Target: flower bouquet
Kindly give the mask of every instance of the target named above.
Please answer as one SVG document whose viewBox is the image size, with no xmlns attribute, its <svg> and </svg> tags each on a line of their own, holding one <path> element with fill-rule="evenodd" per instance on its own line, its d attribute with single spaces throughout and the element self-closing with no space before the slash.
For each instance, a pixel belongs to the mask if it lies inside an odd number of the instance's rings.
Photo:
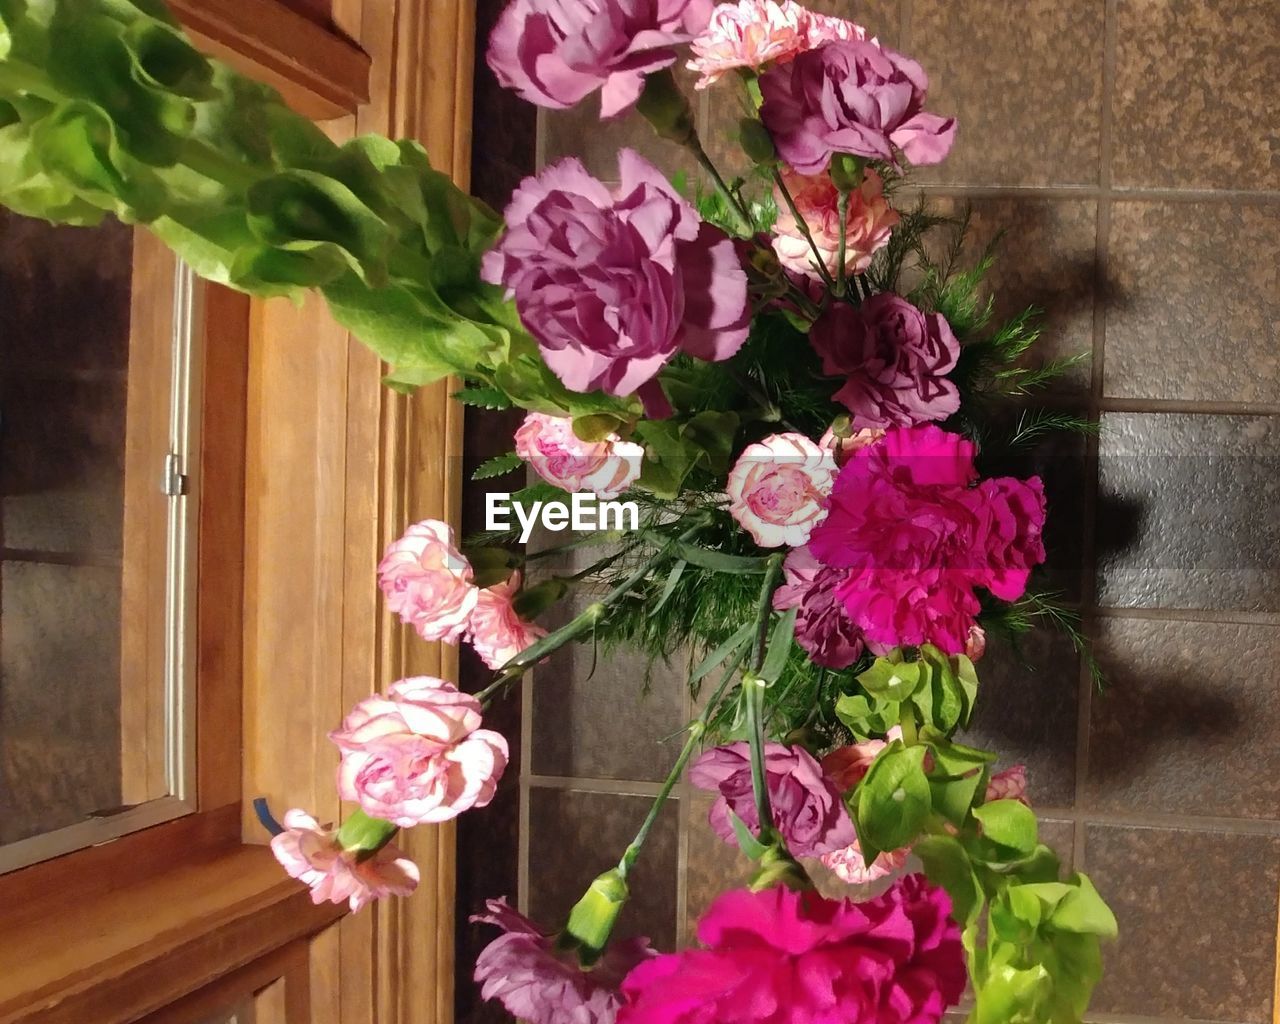
<svg viewBox="0 0 1280 1024">
<path fill-rule="evenodd" d="M 509 454 L 489 461 L 478 479 L 534 471 L 515 503 L 557 508 L 560 529 L 581 494 L 627 506 L 613 528 L 530 552 L 500 529 L 460 542 L 446 523 L 412 524 L 377 568 L 387 607 L 427 641 L 471 644 L 496 677 L 476 695 L 437 678 L 405 678 L 355 707 L 335 733 L 340 797 L 358 806 L 335 831 L 298 809 L 270 824 L 278 860 L 320 900 L 362 904 L 415 889 L 417 870 L 394 846 L 398 830 L 447 820 L 491 801 L 507 763 L 506 740 L 482 726 L 486 707 L 563 644 L 637 647 L 652 659 L 685 660 L 698 715 L 636 839 L 592 881 L 565 921 L 534 924 L 497 899 L 483 919 L 501 931 L 475 965 L 484 994 L 534 1023 L 935 1022 L 969 992 L 976 1024 L 1080 1021 L 1101 970 L 1100 944 L 1116 922 L 1085 875 L 1067 875 L 1038 836 L 1023 769 L 955 741 L 981 697 L 978 666 L 988 639 L 1069 617 L 1031 578 L 1044 559 L 1045 492 L 1040 480 L 983 474 L 984 464 L 1054 430 L 1089 428 L 1060 413 L 999 411 L 1068 368 L 1023 359 L 1038 335 L 1030 313 L 998 325 L 978 292 L 992 254 L 961 263 L 962 226 L 902 200 L 910 166 L 941 162 L 955 141 L 955 122 L 928 109 L 925 70 L 851 22 L 813 13 L 787 0 L 513 0 L 489 42 L 488 63 L 501 82 L 535 104 L 566 109 L 599 90 L 605 118 L 636 108 L 662 137 L 685 148 L 702 171 L 699 182 L 673 181 L 637 153 L 621 151 L 614 186 L 569 158 L 522 182 L 501 217 L 454 187 L 416 143 L 369 136 L 338 146 L 263 87 L 196 53 L 157 0 L 0 0 L 0 204 L 61 223 L 92 224 L 108 213 L 147 226 L 202 275 L 262 297 L 320 291 L 337 319 L 390 364 L 387 384 L 404 389 L 451 375 L 470 406 L 528 411 Z M 659 954 L 643 940 L 609 941 L 648 834 L 672 788 L 683 775 L 716 797 L 708 825 L 755 861 L 754 873 L 710 906 L 693 949 Z M 682 61 L 706 87 L 737 94 L 745 172 L 729 180 L 709 158 L 673 69 Z M 554 573 L 554 555 L 594 546 L 599 557 L 571 576 Z M 586 605 L 551 633 L 536 620 L 575 593 Z"/>
</svg>

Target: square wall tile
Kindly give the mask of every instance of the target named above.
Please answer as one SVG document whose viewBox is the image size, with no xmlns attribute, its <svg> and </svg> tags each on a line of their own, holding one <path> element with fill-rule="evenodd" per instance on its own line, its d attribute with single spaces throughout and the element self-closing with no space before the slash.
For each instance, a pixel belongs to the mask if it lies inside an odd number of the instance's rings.
<svg viewBox="0 0 1280 1024">
<path fill-rule="evenodd" d="M 1073 822 L 1053 819 L 1040 819 L 1039 824 L 1039 835 L 1040 841 L 1051 848 L 1059 857 L 1064 873 L 1074 870 L 1074 841 L 1076 826 Z"/>
<path fill-rule="evenodd" d="M 938 166 L 917 169 L 916 180 L 987 185 L 1097 184 L 1100 174 L 1100 136 L 1105 2 L 1096 0 L 1059 3 L 1052 0 L 1026 0 L 1013 11 L 1002 0 L 915 0 L 905 51 L 922 64 L 930 78 L 929 110 L 956 117 L 960 128 L 950 157 Z"/>
<path fill-rule="evenodd" d="M 1280 124 L 1274 116 L 1275 83 L 1280 80 L 1280 20 L 1273 0 L 1126 0 L 1117 4 L 1113 177 L 1117 184 L 1135 186 L 1270 189 L 1280 188 Z"/>
<path fill-rule="evenodd" d="M 1280 837 L 1113 826 L 1088 825 L 1086 857 L 1090 876 L 1117 916 L 1120 938 L 1103 948 L 1104 974 L 1091 1007 L 1097 1013 L 1247 1024 L 1266 1024 L 1271 1021 L 1277 920 L 1277 885 L 1280 881 Z"/>
<path fill-rule="evenodd" d="M 1273 403 L 1277 401 L 1276 379 L 1280 372 L 1280 204 L 1224 202 L 1174 203 L 1118 202 L 1112 212 L 1109 277 L 1115 296 L 1107 312 L 1105 390 L 1108 396 L 1157 399 Z"/>
<path fill-rule="evenodd" d="M 650 798 L 575 791 L 534 788 L 529 790 L 529 915 L 548 928 L 560 928 L 573 906 L 597 876 L 615 865 L 642 823 L 651 804 Z M 639 935 L 647 935 L 658 948 L 673 949 L 677 928 L 676 902 L 678 801 L 669 801 L 651 832 L 631 879 L 631 898 L 620 917 L 614 936 L 621 939 Z"/>
<path fill-rule="evenodd" d="M 965 252 L 967 262 L 976 262 L 986 247 L 995 242 L 995 265 L 986 277 L 982 294 L 994 300 L 992 327 L 996 328 L 1033 306 L 1040 311 L 1041 338 L 1024 360 L 1031 367 L 1089 352 L 1093 345 L 1096 265 L 1097 203 L 1091 200 L 983 199 L 963 201 L 947 197 L 930 198 L 930 207 L 955 216 L 969 209 L 970 223 Z M 1087 359 L 1055 383 L 1049 390 L 1074 393 L 1088 392 L 1091 368 Z M 930 245 L 941 249 L 950 243 L 950 234 L 939 230 Z"/>
<path fill-rule="evenodd" d="M 1077 701 L 1080 675 L 1079 662 L 1069 639 L 1057 631 L 1040 627 L 1023 638 L 1017 651 L 1003 638 L 990 636 L 986 653 L 976 667 L 980 681 L 975 714 L 970 728 L 961 733 L 962 742 L 999 753 L 998 769 L 1022 762 L 1027 765 L 1030 799 L 1036 807 L 1070 807 L 1074 802 Z"/>
<path fill-rule="evenodd" d="M 1100 606 L 1265 611 L 1280 610 L 1280 521 L 1273 513 L 1280 499 L 1280 417 L 1161 414 L 1103 414 L 1100 444 L 1098 525 L 1098 602 Z"/>
<path fill-rule="evenodd" d="M 1186 813 L 1190 812 L 1257 819 L 1280 819 L 1280 752 L 1274 740 L 1280 733 L 1280 678 L 1270 672 L 1241 670 L 1245 666 L 1267 666 L 1280 661 L 1280 627 L 1215 623 L 1108 619 L 1100 620 L 1097 651 L 1107 673 L 1108 689 L 1092 696 L 1087 806 L 1092 810 Z"/>
<path fill-rule="evenodd" d="M 731 889 L 745 887 L 756 866 L 740 850 L 736 844 L 726 843 L 713 832 L 708 822 L 708 816 L 715 797 L 693 789 L 681 810 L 686 816 L 686 860 L 685 873 L 686 901 L 683 942 L 689 944 L 696 942 L 696 926 L 699 918 L 720 894 Z"/>
</svg>

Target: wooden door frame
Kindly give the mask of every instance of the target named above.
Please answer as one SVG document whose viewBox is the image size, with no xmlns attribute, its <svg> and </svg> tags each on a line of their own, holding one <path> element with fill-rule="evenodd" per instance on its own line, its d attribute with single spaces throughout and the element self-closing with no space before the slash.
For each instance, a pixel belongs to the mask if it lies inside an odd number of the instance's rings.
<svg viewBox="0 0 1280 1024">
<path fill-rule="evenodd" d="M 226 569 L 201 588 L 199 659 L 229 685 L 200 688 L 201 711 L 230 728 L 200 731 L 200 808 L 197 814 L 0 878 L 0 959 L 23 968 L 0 976 L 0 1021 L 181 1024 L 243 998 L 254 998 L 260 1024 L 447 1024 L 453 1020 L 454 838 L 450 826 L 408 832 L 401 843 L 422 869 L 419 893 L 347 916 L 328 904 L 314 908 L 304 887 L 286 877 L 264 846 L 266 836 L 245 806 L 256 796 L 267 795 L 278 812 L 297 805 L 331 820 L 342 814 L 334 790 L 335 752 L 324 736 L 352 703 L 403 675 L 427 673 L 456 678 L 456 652 L 416 641 L 385 612 L 373 576 L 380 552 L 410 521 L 431 517 L 457 523 L 460 509 L 461 413 L 444 381 L 406 398 L 381 385 L 385 366 L 333 322 L 317 298 L 297 309 L 282 301 L 252 301 L 213 289 L 209 327 L 236 334 L 236 344 L 216 349 L 240 358 L 249 405 L 233 426 L 237 445 L 203 452 L 233 484 L 231 503 L 201 505 L 201 546 L 216 534 Z M 466 186 L 469 171 L 474 0 L 334 0 L 332 31 L 266 0 L 173 0 L 174 10 L 210 52 L 271 83 L 302 113 L 335 120 L 334 133 L 374 132 L 423 141 L 435 165 Z M 301 530 L 281 528 L 295 501 L 312 513 Z"/>
</svg>

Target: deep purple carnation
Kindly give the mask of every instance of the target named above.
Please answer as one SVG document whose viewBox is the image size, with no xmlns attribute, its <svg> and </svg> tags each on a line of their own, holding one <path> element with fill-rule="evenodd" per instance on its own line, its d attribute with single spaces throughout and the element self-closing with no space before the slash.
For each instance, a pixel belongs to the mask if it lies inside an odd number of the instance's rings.
<svg viewBox="0 0 1280 1024">
<path fill-rule="evenodd" d="M 870 643 L 885 646 L 932 644 L 951 654 L 963 652 L 980 606 L 974 588 L 983 587 L 1004 600 L 1014 600 L 1024 593 L 1031 569 L 1046 557 L 1041 535 L 1046 511 L 1040 480 L 990 479 L 977 486 L 973 443 L 930 425 L 889 430 L 880 442 L 857 451 L 840 472 L 832 489 L 828 517 L 812 531 L 808 547 L 822 564 L 848 572 L 835 592 Z"/>
<path fill-rule="evenodd" d="M 765 749 L 766 782 L 775 825 L 793 856 L 815 857 L 847 846 L 857 838 L 841 795 L 813 757 L 802 748 L 768 742 Z M 688 777 L 693 786 L 720 794 L 709 814 L 710 826 L 723 841 L 736 842 L 729 814 L 730 810 L 754 832 L 760 827 L 752 790 L 750 753 L 746 741 L 706 750 L 690 767 Z"/>
<path fill-rule="evenodd" d="M 810 342 L 823 361 L 823 373 L 847 378 L 833 398 L 850 409 L 854 429 L 884 429 L 946 419 L 960 408 L 958 387 L 945 376 L 955 368 L 961 347 L 945 318 L 937 313 L 926 314 L 896 294 L 881 292 L 857 307 L 840 302 L 833 303 L 811 329 Z"/>
<path fill-rule="evenodd" d="M 639 964 L 655 955 L 644 937 L 611 944 L 591 970 L 583 970 L 572 952 L 556 950 L 554 937 L 547 934 L 501 899 L 487 901 L 488 914 L 473 917 L 471 921 L 497 925 L 505 932 L 487 946 L 478 957 L 474 976 L 485 999 L 498 999 L 513 1016 L 530 1024 L 613 1024 L 623 1000 L 618 988 L 626 975 Z"/>
<path fill-rule="evenodd" d="M 602 89 L 602 116 L 611 117 L 631 107 L 640 95 L 646 74 L 671 66 L 678 57 L 674 47 L 688 43 L 707 26 L 715 0 L 515 0 L 506 8 L 491 36 L 486 60 L 500 82 L 533 104 L 558 109 L 572 107 L 596 89 Z"/>
<path fill-rule="evenodd" d="M 963 995 L 967 978 L 960 929 L 950 916 L 952 902 L 944 891 L 929 884 L 921 874 L 903 877 L 882 895 L 864 902 L 828 900 L 814 892 L 775 888 L 756 893 L 738 889 L 720 896 L 698 923 L 698 939 L 704 947 L 660 956 L 633 969 L 622 986 L 627 999 L 618 1024 L 936 1024 Z"/>
<path fill-rule="evenodd" d="M 874 42 L 853 40 L 833 42 L 796 56 L 791 62 L 773 67 L 761 77 L 760 84 L 764 101 L 760 113 L 783 159 L 802 174 L 817 174 L 825 170 L 833 154 L 844 153 L 875 160 L 893 161 L 896 148 L 913 164 L 936 164 L 945 158 L 955 138 L 955 120 L 923 111 L 929 81 L 920 64 Z"/>
<path fill-rule="evenodd" d="M 601 390 L 620 396 L 641 393 L 650 415 L 661 415 L 664 402 L 654 377 L 679 351 L 710 362 L 728 359 L 743 345 L 749 326 L 748 282 L 732 241 L 714 226 L 704 223 L 657 169 L 631 150 L 623 149 L 619 158 L 621 185 L 615 194 L 589 174 L 578 160 L 566 159 L 523 181 L 504 214 L 509 229 L 496 249 L 485 255 L 484 279 L 510 288 L 523 323 L 538 342 L 546 363 L 571 391 Z"/>
<path fill-rule="evenodd" d="M 798 609 L 795 633 L 796 642 L 808 653 L 815 664 L 832 669 L 843 669 L 855 664 L 865 647 L 862 632 L 836 595 L 837 587 L 845 581 L 849 571 L 824 566 L 815 559 L 807 546 L 792 549 L 784 562 L 785 584 L 774 593 L 774 606 L 776 610 Z"/>
</svg>

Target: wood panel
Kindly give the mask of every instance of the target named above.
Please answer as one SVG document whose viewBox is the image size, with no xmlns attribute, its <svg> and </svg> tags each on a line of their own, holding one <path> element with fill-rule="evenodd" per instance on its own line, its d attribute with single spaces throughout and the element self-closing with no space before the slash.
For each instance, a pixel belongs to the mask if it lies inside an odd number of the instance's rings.
<svg viewBox="0 0 1280 1024">
<path fill-rule="evenodd" d="M 255 78 L 277 87 L 299 112 L 319 120 L 355 113 L 369 98 L 370 57 L 357 44 L 337 30 L 273 0 L 167 0 L 171 9 L 202 49 Z"/>
</svg>

